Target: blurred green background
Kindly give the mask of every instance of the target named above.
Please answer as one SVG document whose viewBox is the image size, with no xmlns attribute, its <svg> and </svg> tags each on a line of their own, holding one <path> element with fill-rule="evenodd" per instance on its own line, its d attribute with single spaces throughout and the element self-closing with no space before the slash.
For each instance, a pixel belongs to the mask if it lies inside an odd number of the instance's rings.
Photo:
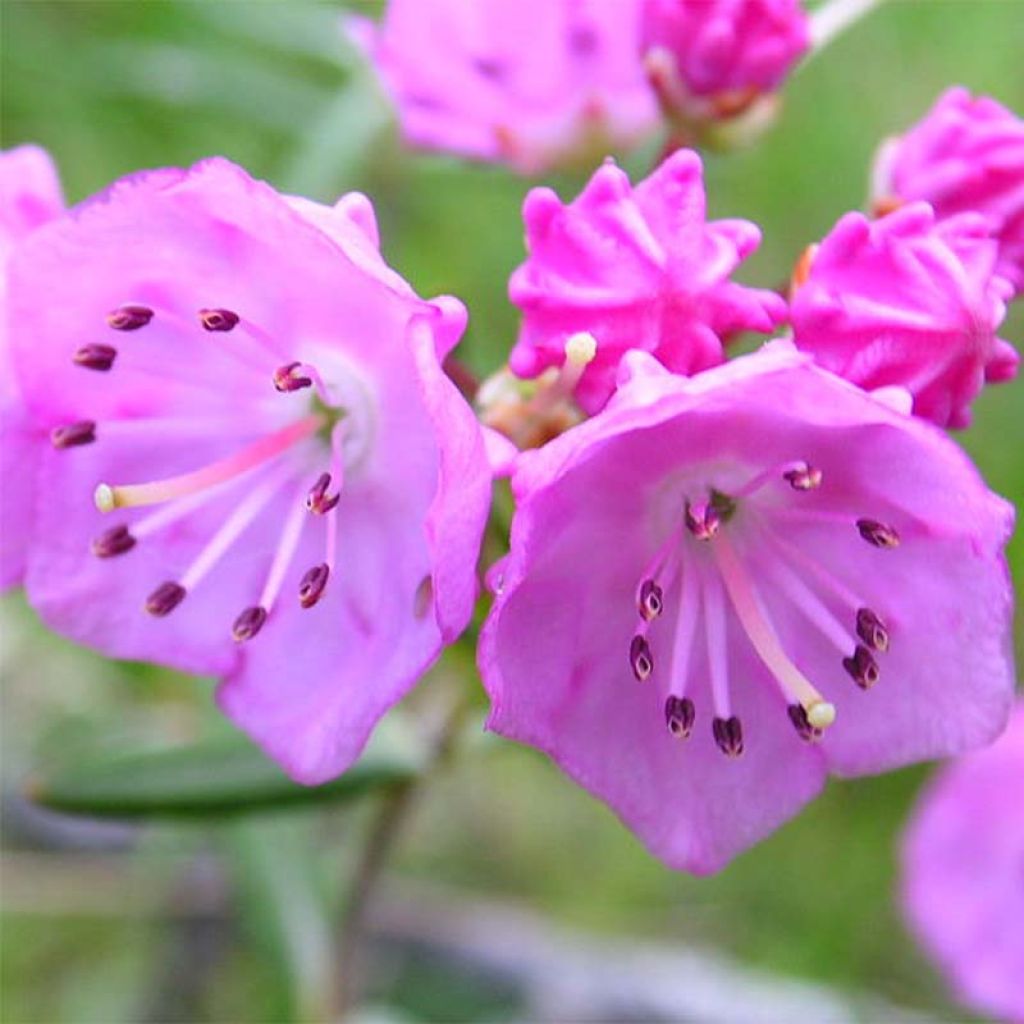
<svg viewBox="0 0 1024 1024">
<path fill-rule="evenodd" d="M 322 907 L 335 898 L 372 813 L 372 798 L 248 820 L 94 826 L 35 815 L 17 796 L 26 773 L 77 753 L 174 745 L 219 732 L 208 685 L 142 666 L 110 664 L 44 633 L 18 594 L 3 600 L 5 825 L 2 1015 L 6 1021 L 277 1020 L 314 1014 L 331 955 Z M 70 201 L 77 201 L 125 172 L 223 153 L 278 187 L 327 200 L 348 189 L 361 188 L 376 201 L 387 258 L 423 293 L 451 292 L 465 299 L 472 313 L 463 358 L 481 373 L 500 364 L 515 334 L 516 316 L 504 297 L 508 273 L 523 258 L 519 206 L 530 183 L 500 169 L 408 154 L 397 143 L 386 104 L 338 33 L 339 5 L 290 2 L 4 2 L 2 9 L 2 145 L 38 142 L 55 155 Z M 927 769 L 837 785 L 793 822 L 712 879 L 694 879 L 670 872 L 649 857 L 609 813 L 530 750 L 478 739 L 470 756 L 449 766 L 424 793 L 391 870 L 409 886 L 445 884 L 444 894 L 507 899 L 582 931 L 722 949 L 756 968 L 833 985 L 854 997 L 875 996 L 943 1018 L 964 1018 L 902 928 L 892 899 L 897 889 L 895 840 Z M 755 149 L 706 160 L 711 214 L 757 220 L 766 239 L 742 275 L 767 287 L 784 281 L 795 258 L 845 211 L 863 204 L 870 156 L 880 139 L 919 118 L 943 88 L 957 81 L 1024 111 L 1024 4 L 1015 0 L 892 0 L 799 70 L 788 85 L 781 122 Z M 1020 381 L 988 390 L 976 404 L 976 426 L 961 438 L 993 488 L 1017 502 L 1024 493 L 1024 386 Z M 506 1018 L 516 1012 L 513 1000 L 421 965 L 377 979 L 373 997 L 420 1019 Z M 437 685 L 472 676 L 464 653 L 442 664 Z M 1016 308 L 1002 334 L 1020 345 L 1024 337 L 1024 310 Z M 1016 579 L 1024 580 L 1024 538 L 1010 546 Z M 567 196 L 579 189 L 583 177 L 560 176 L 553 183 Z M 644 173 L 650 152 L 623 159 L 632 172 Z"/>
</svg>

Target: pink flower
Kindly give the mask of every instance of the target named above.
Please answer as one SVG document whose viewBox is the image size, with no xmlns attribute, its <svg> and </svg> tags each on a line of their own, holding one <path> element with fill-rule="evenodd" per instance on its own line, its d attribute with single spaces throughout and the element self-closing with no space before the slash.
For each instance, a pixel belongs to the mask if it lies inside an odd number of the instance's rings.
<svg viewBox="0 0 1024 1024">
<path fill-rule="evenodd" d="M 484 160 L 505 162 L 523 173 L 536 173 L 555 164 L 582 161 L 585 155 L 636 142 L 658 125 L 657 108 L 638 57 L 638 0 L 489 0 L 484 4 L 464 0 L 390 0 L 381 28 L 367 18 L 348 18 L 348 31 L 368 54 L 396 103 L 404 135 L 412 144 Z"/>
<path fill-rule="evenodd" d="M 970 210 L 990 217 L 999 241 L 999 273 L 1010 280 L 1019 294 L 1024 288 L 1024 120 L 988 96 L 973 99 L 966 89 L 957 86 L 942 94 L 930 112 L 903 136 L 888 139 L 877 153 L 873 175 L 873 201 L 882 212 L 903 201 L 927 200 L 940 218 Z"/>
<path fill-rule="evenodd" d="M 25 571 L 25 539 L 31 531 L 30 498 L 34 484 L 37 438 L 23 407 L 10 365 L 8 333 L 4 328 L 0 338 L 0 434 L 4 440 L 0 448 L 0 476 L 4 483 L 0 490 L 0 589 L 20 583 Z M 64 204 L 58 176 L 50 156 L 39 147 L 26 145 L 0 153 L 0 322 L 6 300 L 6 266 L 16 245 L 38 227 L 62 213 Z"/>
<path fill-rule="evenodd" d="M 903 895 L 906 918 L 928 951 L 952 981 L 963 1001 L 980 1012 L 1011 1021 L 1024 1021 L 1024 860 L 1024 811 L 1021 804 L 1021 787 L 1024 780 L 1024 702 L 1018 702 L 1006 732 L 995 745 L 944 768 L 928 787 L 907 830 L 903 846 Z"/>
<path fill-rule="evenodd" d="M 489 728 L 546 751 L 571 777 L 611 806 L 655 854 L 673 867 L 712 872 L 790 817 L 819 791 L 828 772 L 852 777 L 972 748 L 992 740 L 1004 725 L 1014 681 L 1009 647 L 1012 593 L 1002 552 L 1012 526 L 1012 507 L 988 491 L 967 458 L 944 433 L 822 370 L 784 341 L 688 379 L 666 373 L 647 353 L 630 353 L 624 362 L 625 382 L 604 411 L 541 448 L 521 455 L 512 484 L 517 503 L 509 556 L 491 571 L 496 600 L 480 640 L 480 667 L 493 702 Z"/>
<path fill-rule="evenodd" d="M 533 188 L 523 204 L 528 258 L 510 277 L 509 297 L 523 312 L 522 328 L 508 364 L 519 376 L 532 377 L 563 362 L 566 338 L 582 330 L 595 335 L 598 354 L 580 378 L 575 397 L 591 413 L 602 406 L 613 391 L 619 362 L 629 348 L 648 350 L 673 371 L 688 375 L 723 361 L 722 338 L 742 330 L 769 332 L 786 319 L 786 302 L 773 292 L 745 287 L 730 281 L 730 274 L 761 242 L 758 226 L 743 220 L 706 221 L 701 161 L 693 151 L 679 149 L 633 189 L 626 174 L 610 161 L 597 170 L 579 197 L 565 206 L 550 188 Z"/>
<path fill-rule="evenodd" d="M 984 217 L 966 214 L 936 223 L 930 206 L 915 202 L 872 223 L 859 213 L 847 213 L 814 251 L 808 268 L 805 260 L 790 308 L 796 346 L 812 353 L 822 366 L 868 389 L 898 384 L 914 394 L 913 412 L 942 426 L 965 427 L 970 423 L 970 404 L 986 382 L 1006 381 L 1015 375 L 1019 357 L 1011 345 L 995 335 L 1006 313 L 1005 301 L 1011 290 L 1007 281 L 993 274 L 997 248 Z"/>
<path fill-rule="evenodd" d="M 53 628 L 112 656 L 153 660 L 179 669 L 224 677 L 217 697 L 224 710 L 298 780 L 313 784 L 342 772 L 356 757 L 377 720 L 466 626 L 475 600 L 475 564 L 489 500 L 490 478 L 477 422 L 438 364 L 463 331 L 466 311 L 450 297 L 424 302 L 381 260 L 372 208 L 364 196 L 348 194 L 333 209 L 281 196 L 224 160 L 212 160 L 185 171 L 170 168 L 129 178 L 28 240 L 12 260 L 10 304 L 16 367 L 30 410 L 47 430 L 26 583 L 29 599 Z"/>
</svg>

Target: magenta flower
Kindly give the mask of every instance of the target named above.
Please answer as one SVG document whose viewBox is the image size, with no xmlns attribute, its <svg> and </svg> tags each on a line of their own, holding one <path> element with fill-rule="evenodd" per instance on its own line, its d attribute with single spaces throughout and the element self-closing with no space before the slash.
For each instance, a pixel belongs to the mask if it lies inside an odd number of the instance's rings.
<svg viewBox="0 0 1024 1024">
<path fill-rule="evenodd" d="M 978 1011 L 1008 1021 L 1024 1021 L 1024 876 L 1024 811 L 1020 799 L 1024 768 L 1024 703 L 1018 702 L 1006 732 L 995 745 L 944 768 L 926 790 L 907 831 L 903 846 L 903 898 L 906 917 L 923 944 L 954 984 L 960 998 Z"/>
<path fill-rule="evenodd" d="M 489 500 L 490 478 L 477 421 L 438 365 L 464 329 L 465 309 L 451 298 L 422 301 L 380 257 L 372 208 L 365 197 L 352 193 L 332 208 L 283 197 L 223 160 L 212 160 L 188 170 L 161 170 L 127 179 L 25 242 L 12 261 L 9 298 L 16 368 L 31 411 L 47 431 L 26 582 L 29 599 L 53 628 L 112 656 L 144 659 L 223 678 L 217 697 L 226 713 L 301 782 L 315 783 L 342 772 L 358 754 L 374 725 L 467 623 L 475 600 L 475 564 Z"/>
<path fill-rule="evenodd" d="M 936 223 L 930 206 L 915 202 L 872 223 L 860 213 L 846 214 L 803 264 L 790 308 L 796 346 L 812 353 L 822 366 L 868 389 L 897 385 L 913 393 L 913 412 L 942 426 L 965 427 L 970 423 L 970 404 L 987 382 L 1005 381 L 1015 375 L 1019 358 L 1013 347 L 995 334 L 1005 315 L 1011 285 L 993 273 L 998 249 L 984 217 L 966 214 Z"/>
<path fill-rule="evenodd" d="M 601 408 L 614 389 L 618 365 L 627 349 L 648 350 L 675 373 L 691 374 L 723 361 L 722 339 L 738 331 L 770 332 L 786 318 L 786 302 L 774 292 L 744 287 L 730 280 L 731 273 L 761 242 L 758 226 L 743 220 L 706 221 L 701 161 L 693 151 L 679 149 L 633 189 L 626 174 L 610 161 L 598 169 L 578 198 L 565 206 L 550 188 L 533 188 L 523 204 L 528 258 L 510 277 L 509 298 L 524 312 L 521 330 L 508 364 L 519 376 L 532 377 L 563 363 L 566 339 L 583 330 L 595 335 L 597 356 L 582 374 L 575 397 L 588 412 Z"/>
<path fill-rule="evenodd" d="M 784 341 L 687 379 L 666 373 L 646 352 L 626 356 L 624 384 L 604 411 L 543 447 L 521 455 L 512 483 L 517 502 L 509 556 L 491 571 L 496 600 L 481 637 L 480 667 L 493 703 L 489 728 L 546 751 L 575 780 L 609 804 L 657 856 L 673 867 L 712 872 L 786 820 L 819 791 L 828 772 L 855 777 L 989 743 L 1004 725 L 1014 680 L 1009 648 L 1012 593 L 1002 552 L 1012 525 L 1012 507 L 987 490 L 967 458 L 945 434 L 820 369 Z"/>
<path fill-rule="evenodd" d="M 967 211 L 980 212 L 992 219 L 999 242 L 999 273 L 1010 280 L 1019 294 L 1024 288 L 1024 121 L 990 97 L 973 98 L 965 88 L 955 87 L 942 94 L 930 112 L 903 136 L 888 139 L 877 153 L 873 175 L 873 202 L 883 212 L 904 201 L 927 200 L 940 218 Z"/>
<path fill-rule="evenodd" d="M 619 146 L 630 146 L 658 124 L 657 106 L 639 59 L 639 0 L 489 0 L 484 4 L 459 0 L 390 0 L 382 26 L 360 16 L 347 19 L 348 32 L 367 53 L 397 105 L 403 134 L 414 145 L 507 164 L 528 175 L 565 162 L 577 162 Z"/>
<path fill-rule="evenodd" d="M 20 583 L 25 571 L 25 540 L 31 529 L 31 498 L 34 482 L 38 438 L 25 412 L 10 364 L 8 330 L 4 327 L 0 336 L 0 449 L 0 477 L 4 481 L 0 491 L 0 589 Z M 62 213 L 64 205 L 59 178 L 50 156 L 39 147 L 26 145 L 0 153 L 0 321 L 6 304 L 6 267 L 16 245 L 38 227 Z"/>
</svg>

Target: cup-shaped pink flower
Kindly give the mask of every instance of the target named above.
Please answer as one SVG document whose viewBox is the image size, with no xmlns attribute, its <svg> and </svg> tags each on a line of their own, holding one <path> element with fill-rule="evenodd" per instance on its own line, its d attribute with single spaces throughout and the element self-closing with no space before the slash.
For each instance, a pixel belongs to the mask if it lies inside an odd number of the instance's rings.
<svg viewBox="0 0 1024 1024">
<path fill-rule="evenodd" d="M 744 287 L 729 279 L 736 268 L 760 244 L 760 231 L 752 222 L 736 219 L 707 221 L 701 160 L 692 150 L 678 150 L 634 188 L 623 170 L 610 161 L 599 168 L 577 198 L 565 205 L 549 187 L 534 188 L 526 197 L 524 212 L 528 258 L 511 276 L 508 294 L 523 313 L 521 331 L 508 363 L 515 374 L 530 378 L 564 362 L 566 340 L 584 330 L 596 338 L 596 355 L 576 383 L 576 398 L 586 411 L 597 412 L 613 392 L 619 363 L 628 349 L 649 351 L 675 373 L 691 374 L 723 361 L 723 339 L 739 331 L 769 332 L 786 319 L 786 302 L 772 291 Z"/>
<path fill-rule="evenodd" d="M 9 300 L 16 370 L 33 415 L 46 431 L 26 582 L 29 599 L 51 627 L 112 656 L 143 659 L 223 678 L 217 697 L 226 713 L 301 782 L 315 783 L 338 774 L 357 756 L 373 726 L 469 621 L 476 594 L 475 564 L 489 501 L 490 476 L 477 421 L 439 365 L 464 328 L 465 310 L 454 298 L 424 301 L 380 258 L 372 206 L 361 194 L 347 195 L 333 208 L 281 196 L 225 160 L 211 160 L 186 171 L 169 169 L 131 177 L 28 239 L 12 259 Z"/>
<path fill-rule="evenodd" d="M 780 825 L 818 792 L 828 772 L 852 777 L 969 749 L 991 741 L 1004 726 L 1014 682 L 1009 643 L 1012 595 L 1002 551 L 1012 526 L 1012 507 L 988 490 L 963 452 L 941 431 L 882 400 L 823 370 L 787 342 L 778 342 L 687 379 L 670 374 L 646 353 L 631 352 L 624 362 L 626 379 L 605 410 L 542 447 L 522 454 L 511 483 L 517 502 L 508 557 L 491 570 L 495 602 L 480 639 L 480 667 L 493 703 L 489 728 L 547 752 L 575 781 L 609 804 L 655 855 L 674 867 L 709 873 Z"/>
<path fill-rule="evenodd" d="M 942 426 L 965 427 L 970 423 L 970 404 L 986 384 L 1013 378 L 1019 359 L 1012 345 L 996 336 L 1012 289 L 1008 282 L 995 273 L 997 246 L 985 217 L 969 213 L 937 222 L 928 203 L 909 204 L 872 223 L 858 212 L 845 215 L 803 263 L 791 302 L 791 318 L 796 346 L 812 353 L 822 366 L 866 388 L 900 385 L 913 394 L 913 412 Z"/>
<path fill-rule="evenodd" d="M 926 789 L 905 834 L 902 853 L 904 910 L 908 923 L 952 983 L 964 1003 L 999 1020 L 1024 1021 L 1024 879 L 1024 810 L 1021 803 L 1021 788 L 1024 783 L 1024 703 L 1018 702 L 1005 733 L 994 745 L 945 767 Z"/>
<path fill-rule="evenodd" d="M 397 106 L 403 135 L 413 145 L 506 164 L 530 175 L 563 163 L 575 164 L 640 140 L 658 124 L 657 106 L 639 60 L 639 0 L 441 0 L 390 0 L 381 26 L 360 16 L 347 19 L 348 32 L 369 56 Z"/>
<path fill-rule="evenodd" d="M 0 590 L 21 582 L 25 567 L 26 540 L 31 528 L 31 496 L 34 483 L 38 439 L 25 412 L 10 364 L 8 332 L 3 324 L 3 311 L 6 300 L 6 266 L 16 245 L 38 227 L 63 212 L 64 201 L 57 171 L 49 155 L 37 146 L 25 145 L 0 153 L 0 439 Z"/>
<path fill-rule="evenodd" d="M 1024 120 L 990 97 L 973 98 L 965 88 L 955 86 L 942 94 L 927 115 L 901 136 L 885 140 L 876 156 L 872 179 L 872 200 L 877 210 L 884 212 L 903 202 L 919 200 L 929 201 L 940 218 L 963 212 L 980 212 L 992 219 L 999 242 L 999 273 L 1012 282 L 1018 295 L 1024 288 Z"/>
</svg>

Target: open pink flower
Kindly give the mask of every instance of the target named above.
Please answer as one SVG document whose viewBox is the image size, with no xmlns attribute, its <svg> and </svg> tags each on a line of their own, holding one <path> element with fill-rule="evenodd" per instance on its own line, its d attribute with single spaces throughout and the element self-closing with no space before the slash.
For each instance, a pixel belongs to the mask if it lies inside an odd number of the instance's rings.
<svg viewBox="0 0 1024 1024">
<path fill-rule="evenodd" d="M 60 214 L 65 206 L 57 171 L 49 155 L 39 147 L 26 145 L 0 153 L 0 438 L 0 577 L 0 589 L 20 583 L 25 571 L 26 538 L 31 530 L 31 496 L 34 486 L 38 436 L 24 410 L 10 363 L 8 332 L 3 324 L 6 299 L 6 267 L 16 245 L 38 227 Z"/>
<path fill-rule="evenodd" d="M 423 301 L 381 260 L 370 201 L 353 193 L 331 208 L 283 197 L 225 161 L 212 159 L 187 171 L 168 169 L 131 177 L 28 239 L 12 260 L 9 299 L 15 362 L 26 401 L 46 434 L 26 583 L 29 599 L 52 628 L 116 657 L 144 659 L 224 678 L 217 697 L 224 710 L 296 778 L 312 784 L 338 774 L 357 756 L 374 724 L 468 622 L 475 598 L 475 563 L 489 499 L 489 475 L 477 421 L 438 365 L 464 329 L 465 309 L 451 298 Z"/>
<path fill-rule="evenodd" d="M 990 217 L 999 241 L 999 273 L 1010 280 L 1019 294 L 1024 288 L 1024 120 L 990 97 L 973 98 L 965 88 L 954 87 L 942 94 L 927 115 L 903 135 L 886 140 L 877 154 L 873 174 L 873 202 L 881 212 L 905 201 L 924 200 L 931 204 L 940 218 L 971 210 Z"/>
<path fill-rule="evenodd" d="M 852 777 L 969 749 L 991 741 L 1004 725 L 1014 682 L 1009 646 L 1012 593 L 1002 552 L 1012 525 L 1012 507 L 987 490 L 967 458 L 944 433 L 824 371 L 785 342 L 686 379 L 665 372 L 647 353 L 631 352 L 623 363 L 627 378 L 605 410 L 541 448 L 521 455 L 512 483 L 517 502 L 509 556 L 492 570 L 495 604 L 481 636 L 480 665 L 493 705 L 489 728 L 548 752 L 568 774 L 612 807 L 656 855 L 674 867 L 712 872 L 788 818 L 819 791 L 828 771 Z"/>
<path fill-rule="evenodd" d="M 812 353 L 822 366 L 866 388 L 900 385 L 914 394 L 913 412 L 942 426 L 965 427 L 970 423 L 970 404 L 987 382 L 1005 381 L 1015 375 L 1019 358 L 1013 347 L 995 334 L 1006 313 L 1005 302 L 1012 290 L 1008 282 L 994 274 L 997 247 L 984 216 L 965 214 L 937 222 L 928 203 L 913 203 L 873 222 L 856 212 L 845 215 L 805 262 L 790 306 L 796 346 Z"/>
<path fill-rule="evenodd" d="M 534 173 L 563 162 L 579 162 L 584 156 L 635 143 L 658 124 L 657 107 L 638 58 L 638 0 L 435 0 L 390 0 L 381 28 L 366 18 L 348 18 L 348 31 L 369 55 L 397 104 L 404 136 L 413 144 L 483 160 L 504 162 L 524 173 Z"/>
<path fill-rule="evenodd" d="M 903 894 L 906 917 L 923 944 L 953 982 L 961 999 L 976 1010 L 1009 1021 L 1024 1021 L 1024 843 L 1024 810 L 1020 798 L 1024 781 L 1024 703 L 1018 702 L 1006 733 L 990 748 L 973 754 L 943 769 L 926 791 L 907 830 L 903 846 Z"/>
<path fill-rule="evenodd" d="M 688 375 L 723 361 L 722 338 L 742 330 L 769 332 L 786 319 L 786 302 L 773 292 L 745 287 L 729 280 L 734 270 L 761 242 L 758 226 L 744 220 L 707 221 L 701 161 L 694 151 L 678 150 L 634 188 L 625 173 L 610 161 L 597 170 L 577 199 L 564 205 L 550 188 L 533 188 L 523 205 L 528 259 L 510 277 L 509 298 L 524 312 L 521 330 L 508 364 L 519 376 L 532 377 L 564 361 L 565 341 L 576 332 L 587 331 L 597 339 L 597 354 L 578 382 L 576 398 L 587 411 L 597 411 L 613 392 L 619 362 L 628 349 L 648 350 L 673 371 Z"/>
</svg>

